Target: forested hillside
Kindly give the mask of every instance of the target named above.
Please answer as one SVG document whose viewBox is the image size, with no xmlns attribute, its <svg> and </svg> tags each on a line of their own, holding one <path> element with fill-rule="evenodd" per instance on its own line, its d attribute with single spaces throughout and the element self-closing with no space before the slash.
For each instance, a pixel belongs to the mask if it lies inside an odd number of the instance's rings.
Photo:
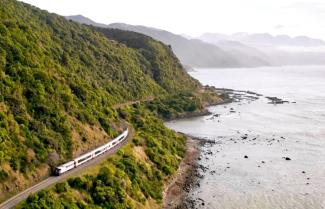
<svg viewBox="0 0 325 209">
<path fill-rule="evenodd" d="M 198 82 L 189 77 L 182 67 L 179 61 L 173 53 L 169 46 L 167 46 L 160 42 L 156 41 L 152 38 L 148 36 L 138 33 L 130 31 L 126 31 L 118 29 L 105 28 L 101 27 L 94 27 L 94 29 L 101 32 L 110 39 L 126 44 L 128 47 L 136 49 L 146 60 L 144 63 L 147 66 L 144 68 L 149 70 L 146 73 L 150 75 L 157 83 L 165 89 L 170 92 L 179 91 L 184 91 L 198 87 Z"/>
<path fill-rule="evenodd" d="M 201 85 L 187 74 L 169 48 L 158 41 L 148 38 L 133 42 L 134 33 L 125 36 L 122 40 L 97 29 L 69 21 L 62 17 L 13 0 L 1 0 L 0 17 L 0 201 L 50 175 L 53 167 L 105 142 L 116 135 L 128 124 L 135 128 L 135 139 L 117 155 L 111 158 L 94 174 L 70 180 L 50 190 L 31 197 L 23 207 L 36 208 L 51 208 L 97 206 L 109 208 L 128 208 L 144 206 L 150 200 L 159 205 L 164 182 L 176 170 L 184 152 L 184 138 L 165 128 L 159 117 L 169 117 L 177 113 L 202 109 L 202 103 L 207 94 L 202 92 Z M 137 100 L 147 102 L 116 108 L 118 105 Z"/>
</svg>

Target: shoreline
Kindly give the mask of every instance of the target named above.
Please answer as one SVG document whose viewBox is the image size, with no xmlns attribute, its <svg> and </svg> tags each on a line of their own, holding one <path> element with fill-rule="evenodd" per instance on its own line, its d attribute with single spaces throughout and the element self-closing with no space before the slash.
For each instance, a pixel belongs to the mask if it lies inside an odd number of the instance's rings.
<svg viewBox="0 0 325 209">
<path fill-rule="evenodd" d="M 196 137 L 187 134 L 179 133 L 187 137 L 186 146 L 186 153 L 180 164 L 178 169 L 169 182 L 167 182 L 163 195 L 163 209 L 192 209 L 197 208 L 196 201 L 189 196 L 190 192 L 194 189 L 200 187 L 200 181 L 203 177 L 199 170 L 207 169 L 198 163 L 201 157 L 202 149 L 206 144 L 215 144 L 215 140 L 208 140 L 204 138 Z M 234 102 L 239 102 L 245 99 L 249 101 L 253 101 L 259 99 L 259 97 L 264 97 L 269 100 L 269 104 L 278 104 L 289 103 L 291 102 L 274 97 L 269 97 L 250 91 L 244 91 L 228 89 L 216 89 L 217 91 L 221 91 L 226 94 L 231 96 L 223 98 L 220 100 L 222 101 L 206 103 L 201 111 L 183 114 L 179 117 L 174 118 L 173 120 L 203 116 L 213 114 L 206 108 L 213 106 L 217 106 L 227 104 Z M 204 201 L 201 199 L 200 205 L 205 205 Z"/>
<path fill-rule="evenodd" d="M 183 209 L 194 208 L 194 202 L 188 196 L 189 192 L 194 188 L 199 185 L 199 179 L 203 177 L 199 173 L 199 163 L 201 152 L 201 148 L 206 144 L 214 142 L 182 133 L 178 133 L 183 135 L 187 137 L 186 144 L 186 151 L 185 155 L 180 164 L 176 172 L 172 177 L 166 184 L 163 193 L 163 199 L 162 203 L 163 209 Z M 174 120 L 204 116 L 212 114 L 207 108 L 213 106 L 221 105 L 226 104 L 232 103 L 234 99 L 225 97 L 218 101 L 209 102 L 205 104 L 202 110 L 195 112 L 188 112 L 178 116 L 164 121 L 166 122 Z M 224 94 L 224 90 L 221 92 Z"/>
<path fill-rule="evenodd" d="M 191 189 L 196 183 L 196 181 L 199 177 L 198 170 L 198 161 L 201 151 L 201 140 L 185 135 L 187 137 L 186 146 L 186 153 L 176 172 L 172 178 L 168 183 L 163 193 L 163 209 L 181 209 L 190 208 L 189 206 L 190 202 L 186 201 L 188 193 Z"/>
<path fill-rule="evenodd" d="M 163 209 L 191 209 L 195 208 L 194 201 L 190 198 L 188 196 L 189 193 L 193 188 L 200 187 L 200 183 L 199 180 L 203 177 L 199 172 L 200 166 L 198 162 L 200 160 L 201 150 L 202 147 L 207 144 L 213 144 L 217 143 L 213 140 L 207 140 L 202 138 L 196 137 L 191 136 L 183 133 L 179 133 L 187 137 L 186 146 L 186 153 L 176 172 L 166 186 L 163 193 Z"/>
<path fill-rule="evenodd" d="M 178 133 L 187 137 L 186 146 L 186 151 L 185 155 L 180 164 L 176 172 L 172 177 L 166 184 L 163 193 L 163 199 L 162 203 L 163 209 L 183 209 L 194 208 L 194 201 L 187 197 L 189 193 L 194 187 L 199 186 L 199 179 L 203 177 L 199 173 L 199 163 L 201 152 L 201 148 L 206 144 L 210 143 L 214 143 L 214 141 L 205 140 L 201 138 L 191 136 L 183 133 Z M 204 116 L 212 114 L 207 108 L 213 106 L 228 104 L 234 101 L 233 98 L 225 97 L 225 89 L 215 89 L 224 96 L 218 101 L 212 101 L 205 103 L 203 109 L 199 111 L 195 112 L 188 112 L 178 116 L 164 121 L 166 122 L 174 120 Z"/>
<path fill-rule="evenodd" d="M 202 110 L 197 111 L 193 112 L 186 112 L 171 118 L 167 119 L 163 119 L 164 122 L 169 122 L 175 120 L 187 119 L 197 117 L 210 115 L 212 114 L 208 109 L 209 107 L 221 105 L 228 104 L 233 102 L 233 99 L 223 99 L 222 101 L 214 102 L 205 104 Z M 186 135 L 185 133 L 184 135 Z"/>
</svg>

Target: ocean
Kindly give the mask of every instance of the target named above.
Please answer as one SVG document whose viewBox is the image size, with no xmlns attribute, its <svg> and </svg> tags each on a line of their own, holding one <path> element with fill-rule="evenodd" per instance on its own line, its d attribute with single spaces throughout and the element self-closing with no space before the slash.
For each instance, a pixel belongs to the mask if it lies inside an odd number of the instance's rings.
<svg viewBox="0 0 325 209">
<path fill-rule="evenodd" d="M 199 161 L 201 178 L 199 182 L 200 186 L 193 188 L 188 197 L 193 199 L 198 208 L 225 209 L 318 209 L 325 208 L 325 66 L 285 66 L 283 67 L 237 68 L 227 69 L 196 69 L 191 75 L 205 85 L 238 90 L 238 94 L 244 95 L 240 101 L 227 104 L 208 107 L 212 115 L 166 122 L 167 126 L 175 130 L 194 136 L 217 141 L 212 145 L 203 146 Z M 286 102 L 278 104 L 266 97 L 276 97 Z M 256 92 L 259 96 L 252 94 L 243 91 Z"/>
</svg>

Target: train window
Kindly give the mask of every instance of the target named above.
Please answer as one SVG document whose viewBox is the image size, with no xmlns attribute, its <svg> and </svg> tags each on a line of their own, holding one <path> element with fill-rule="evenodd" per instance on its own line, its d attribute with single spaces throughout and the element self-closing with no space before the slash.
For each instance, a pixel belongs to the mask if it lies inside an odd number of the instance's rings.
<svg viewBox="0 0 325 209">
<path fill-rule="evenodd" d="M 78 163 L 80 163 L 90 158 L 92 156 L 90 155 L 86 157 L 79 160 L 78 159 Z"/>
<path fill-rule="evenodd" d="M 115 145 L 116 143 L 117 142 L 113 142 L 112 145 Z"/>
<path fill-rule="evenodd" d="M 95 154 L 97 154 L 101 152 L 103 150 L 98 150 L 100 151 L 96 151 Z"/>
</svg>

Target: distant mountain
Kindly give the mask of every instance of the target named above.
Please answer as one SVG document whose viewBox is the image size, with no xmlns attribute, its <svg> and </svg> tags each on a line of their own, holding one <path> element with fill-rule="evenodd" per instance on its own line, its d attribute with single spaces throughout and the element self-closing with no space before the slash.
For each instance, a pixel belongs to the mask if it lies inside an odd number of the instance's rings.
<svg viewBox="0 0 325 209">
<path fill-rule="evenodd" d="M 251 57 L 247 54 L 243 54 L 240 50 L 235 53 L 233 51 L 216 46 L 197 39 L 190 39 L 190 37 L 185 37 L 181 35 L 177 35 L 167 31 L 143 26 L 138 26 L 130 25 L 122 23 L 115 23 L 108 25 L 99 24 L 102 25 L 99 27 L 106 27 L 129 31 L 137 32 L 153 37 L 153 38 L 162 42 L 165 44 L 170 45 L 172 49 L 182 63 L 184 65 L 192 67 L 214 68 L 215 67 L 252 67 L 268 65 L 267 61 L 255 57 Z M 70 16 L 66 18 L 82 23 L 97 26 L 99 26 L 97 22 L 92 21 L 87 18 L 78 16 L 76 17 Z"/>
<path fill-rule="evenodd" d="M 206 42 L 220 47 L 233 56 L 236 56 L 236 52 L 240 50 L 241 54 L 249 54 L 246 60 L 250 63 L 250 58 L 255 57 L 255 58 L 265 60 L 272 65 L 325 65 L 325 52 L 317 49 L 325 46 L 325 42 L 323 40 L 310 38 L 305 36 L 292 37 L 284 35 L 273 36 L 267 33 L 254 34 L 242 33 L 237 33 L 232 35 L 228 35 L 217 33 L 206 33 L 199 37 L 199 39 Z M 316 50 L 306 50 L 311 48 Z"/>
<path fill-rule="evenodd" d="M 110 24 L 109 27 L 122 29 L 123 30 L 129 30 L 134 31 L 148 35 L 167 44 L 171 45 L 176 54 L 184 64 L 195 67 L 250 67 L 265 66 L 270 64 L 264 59 L 265 56 L 260 52 L 259 54 L 258 50 L 254 50 L 250 47 L 245 47 L 245 45 L 240 43 L 230 45 L 230 43 L 222 43 L 218 45 L 214 45 L 209 44 L 197 39 L 189 39 L 182 37 L 184 36 L 174 34 L 167 31 L 141 26 L 135 26 L 124 24 L 118 23 Z"/>
<path fill-rule="evenodd" d="M 193 37 L 184 33 L 180 34 L 180 35 L 187 39 L 193 39 Z"/>
<path fill-rule="evenodd" d="M 249 33 L 237 33 L 232 35 L 228 35 L 217 33 L 206 33 L 197 38 L 210 43 L 218 44 L 218 42 L 222 40 L 237 41 L 241 42 L 245 44 L 253 45 L 276 46 L 293 46 L 308 47 L 321 46 L 325 46 L 325 42 L 323 40 L 311 38 L 306 36 L 291 37 L 287 35 L 282 35 L 272 36 L 271 34 L 265 33 L 247 34 Z"/>
<path fill-rule="evenodd" d="M 269 59 L 268 55 L 261 51 L 253 47 L 248 46 L 236 41 L 220 41 L 215 45 L 221 48 L 225 51 L 232 56 L 237 58 L 243 66 L 252 67 L 256 67 L 251 63 L 262 63 L 263 66 L 267 66 L 271 63 L 267 60 Z"/>
<path fill-rule="evenodd" d="M 237 59 L 218 47 L 204 42 L 198 39 L 192 40 L 187 39 L 182 36 L 171 33 L 167 31 L 147 27 L 143 26 L 136 26 L 120 23 L 109 24 L 109 27 L 123 30 L 127 30 L 136 32 L 144 34 L 152 37 L 166 44 L 171 46 L 173 50 L 183 64 L 188 65 L 194 67 L 240 67 L 241 63 Z"/>
<path fill-rule="evenodd" d="M 75 15 L 71 16 L 65 16 L 66 19 L 74 21 L 80 23 L 84 24 L 89 25 L 100 27 L 107 27 L 107 25 L 99 23 L 96 22 L 88 18 L 81 15 Z"/>
<path fill-rule="evenodd" d="M 285 35 L 273 36 L 267 33 L 254 34 L 242 33 L 237 33 L 232 35 L 228 35 L 217 33 L 206 33 L 196 39 L 192 39 L 187 36 L 174 34 L 167 31 L 149 27 L 130 25 L 122 23 L 115 23 L 108 25 L 100 24 L 81 16 L 70 16 L 68 18 L 77 22 L 107 28 L 112 28 L 144 34 L 162 42 L 170 46 L 183 65 L 190 69 L 190 67 L 199 68 L 216 68 L 239 67 L 252 67 L 276 65 L 321 65 L 325 64 L 325 52 L 310 52 L 302 51 L 302 49 L 317 47 L 325 46 L 324 41 L 303 36 L 293 38 Z M 285 47 L 294 48 L 294 51 L 284 49 Z"/>
</svg>

